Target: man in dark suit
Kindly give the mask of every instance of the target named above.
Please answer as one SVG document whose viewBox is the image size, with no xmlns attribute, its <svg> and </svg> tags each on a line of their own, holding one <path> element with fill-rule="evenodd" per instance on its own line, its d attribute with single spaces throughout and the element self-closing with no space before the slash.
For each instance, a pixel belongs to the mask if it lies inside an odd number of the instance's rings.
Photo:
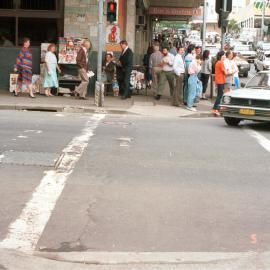
<svg viewBox="0 0 270 270">
<path fill-rule="evenodd" d="M 119 75 L 120 93 L 122 97 L 123 100 L 131 97 L 130 84 L 130 80 L 133 64 L 133 54 L 132 50 L 128 47 L 128 42 L 124 40 L 120 42 L 120 45 L 122 49 L 122 53 L 119 59 L 120 64 Z"/>
</svg>

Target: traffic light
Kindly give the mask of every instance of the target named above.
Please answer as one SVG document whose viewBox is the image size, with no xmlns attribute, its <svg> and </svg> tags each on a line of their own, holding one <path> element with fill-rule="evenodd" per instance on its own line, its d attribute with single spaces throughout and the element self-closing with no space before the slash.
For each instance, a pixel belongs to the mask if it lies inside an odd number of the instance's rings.
<svg viewBox="0 0 270 270">
<path fill-rule="evenodd" d="M 112 1 L 111 1 L 107 3 L 107 21 L 109 21 L 111 23 L 117 21 L 117 3 Z"/>
<path fill-rule="evenodd" d="M 220 14 L 222 9 L 223 9 L 223 2 L 224 4 L 223 0 L 216 0 L 216 5 L 215 9 L 216 13 Z M 231 12 L 232 10 L 232 0 L 227 0 L 227 6 L 226 11 Z"/>
<path fill-rule="evenodd" d="M 228 17 L 230 13 L 231 12 L 225 11 L 227 12 L 223 12 L 223 11 L 219 14 L 218 25 L 219 28 L 224 27 L 226 28 L 228 25 L 228 21 L 229 23 Z"/>
</svg>

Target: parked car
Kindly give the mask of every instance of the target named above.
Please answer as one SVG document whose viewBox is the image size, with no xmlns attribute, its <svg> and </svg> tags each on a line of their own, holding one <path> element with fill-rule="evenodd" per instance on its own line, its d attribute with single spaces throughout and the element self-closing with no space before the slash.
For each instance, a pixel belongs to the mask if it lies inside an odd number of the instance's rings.
<svg viewBox="0 0 270 270">
<path fill-rule="evenodd" d="M 235 61 L 238 67 L 239 71 L 239 75 L 244 77 L 248 77 L 248 74 L 250 70 L 250 65 L 246 60 L 239 58 L 241 57 L 237 57 L 236 56 Z"/>
<path fill-rule="evenodd" d="M 210 51 L 210 58 L 216 57 L 218 52 L 221 50 L 215 46 L 217 45 L 207 45 L 205 48 L 205 49 Z"/>
<path fill-rule="evenodd" d="M 239 57 L 249 62 L 249 63 L 253 63 L 256 57 L 256 53 L 253 48 L 252 45 L 241 45 L 237 44 L 234 46 L 234 50 L 238 55 Z"/>
<path fill-rule="evenodd" d="M 202 46 L 202 41 L 199 35 L 197 35 L 191 34 L 191 36 L 190 34 L 186 40 L 187 41 L 191 44 L 194 44 L 196 46 Z"/>
<path fill-rule="evenodd" d="M 242 89 L 232 90 L 225 94 L 221 102 L 220 110 L 223 117 L 226 123 L 231 126 L 236 126 L 243 120 L 248 119 L 246 120 L 263 121 L 270 122 L 270 71 L 263 71 L 258 73 L 251 79 L 247 83 Z"/>
<path fill-rule="evenodd" d="M 265 70 L 270 69 L 270 51 L 265 51 L 259 50 L 257 54 L 257 60 L 256 58 L 254 64 L 256 71 L 261 71 Z"/>
</svg>

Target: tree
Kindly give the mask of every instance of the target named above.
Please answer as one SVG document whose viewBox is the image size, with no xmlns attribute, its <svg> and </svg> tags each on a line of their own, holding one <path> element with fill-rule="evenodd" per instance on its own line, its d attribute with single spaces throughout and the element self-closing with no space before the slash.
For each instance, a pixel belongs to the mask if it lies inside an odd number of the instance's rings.
<svg viewBox="0 0 270 270">
<path fill-rule="evenodd" d="M 228 24 L 228 28 L 229 32 L 237 34 L 240 32 L 240 28 L 236 20 L 232 19 L 233 20 L 230 20 Z"/>
</svg>

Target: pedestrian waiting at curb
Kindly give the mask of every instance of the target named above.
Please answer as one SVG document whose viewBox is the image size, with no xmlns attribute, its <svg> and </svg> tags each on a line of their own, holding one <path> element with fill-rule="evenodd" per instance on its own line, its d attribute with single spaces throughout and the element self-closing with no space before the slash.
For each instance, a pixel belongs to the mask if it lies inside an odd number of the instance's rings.
<svg viewBox="0 0 270 270">
<path fill-rule="evenodd" d="M 57 59 L 55 53 L 56 49 L 56 45 L 54 44 L 50 44 L 48 47 L 45 57 L 45 62 L 46 66 L 43 84 L 43 88 L 45 88 L 45 96 L 50 97 L 48 96 L 53 96 L 51 92 L 51 88 L 58 88 L 59 86 L 57 75 L 57 69 L 60 74 L 61 72 L 61 70 L 57 63 Z"/>
<path fill-rule="evenodd" d="M 212 64 L 211 60 L 209 56 L 210 56 L 210 52 L 209 50 L 205 50 L 203 53 L 202 62 L 201 76 L 202 86 L 203 87 L 202 92 L 202 98 L 203 100 L 207 100 L 206 95 L 206 93 L 210 76 L 212 71 Z"/>
<path fill-rule="evenodd" d="M 196 57 L 189 66 L 188 71 L 189 76 L 188 83 L 187 103 L 186 109 L 190 110 L 191 111 L 197 111 L 197 109 L 193 107 L 195 102 L 195 100 L 201 93 L 201 82 L 198 77 L 199 72 L 200 74 L 201 68 L 201 57 L 202 56 L 198 55 Z"/>
<path fill-rule="evenodd" d="M 80 98 L 86 100 L 87 90 L 89 82 L 88 72 L 89 68 L 88 57 L 88 52 L 91 47 L 91 45 L 90 41 L 86 39 L 87 40 L 84 40 L 80 50 L 79 51 L 76 59 L 78 68 L 78 72 L 81 79 L 81 84 L 77 87 L 75 89 L 75 96 Z"/>
<path fill-rule="evenodd" d="M 233 52 L 232 66 L 234 71 L 233 78 L 233 83 L 237 90 L 239 87 L 239 69 L 235 60 L 236 56 L 237 58 L 237 53 L 235 52 Z"/>
<path fill-rule="evenodd" d="M 195 58 L 195 46 L 191 44 L 192 45 L 189 45 L 187 49 L 186 54 L 184 57 L 185 67 L 185 71 L 184 88 L 184 103 L 186 106 L 187 101 L 188 89 L 188 83 L 189 75 L 188 70 L 189 66 Z"/>
<path fill-rule="evenodd" d="M 160 74 L 162 70 L 161 62 L 163 57 L 163 55 L 160 50 L 160 46 L 158 42 L 155 42 L 154 45 L 154 53 L 151 54 L 149 62 L 149 66 L 152 77 L 152 89 L 154 93 L 154 94 L 158 95 L 157 94 L 160 78 Z"/>
<path fill-rule="evenodd" d="M 174 61 L 173 67 L 175 75 L 175 86 L 173 94 L 172 105 L 175 106 L 180 106 L 180 103 L 183 102 L 183 85 L 185 73 L 185 66 L 183 58 L 184 48 L 182 47 L 181 46 L 178 50 L 178 54 L 175 56 Z"/>
<path fill-rule="evenodd" d="M 233 76 L 236 71 L 234 70 L 234 66 L 232 61 L 233 57 L 233 52 L 229 50 L 227 50 L 225 56 L 226 54 L 226 59 L 224 60 L 224 64 L 226 76 L 226 80 L 225 87 L 224 91 L 227 92 L 231 90 L 232 88 Z"/>
<path fill-rule="evenodd" d="M 14 72 L 18 72 L 18 80 L 17 87 L 14 93 L 14 96 L 18 96 L 18 94 L 21 90 L 22 92 L 26 91 L 29 93 L 29 97 L 31 98 L 35 98 L 34 93 L 33 95 L 32 76 L 32 53 L 29 49 L 30 45 L 30 39 L 28 38 L 23 38 L 23 47 L 19 53 L 19 54 L 16 60 L 16 64 L 14 68 Z"/>
<path fill-rule="evenodd" d="M 131 97 L 130 82 L 131 75 L 133 66 L 133 53 L 131 49 L 130 49 L 126 40 L 122 40 L 120 43 L 121 49 L 122 49 L 122 53 L 119 59 L 118 64 L 118 77 L 120 88 L 121 99 L 124 100 Z"/>
<path fill-rule="evenodd" d="M 162 49 L 163 57 L 161 62 L 162 70 L 160 74 L 160 79 L 156 100 L 160 100 L 161 96 L 162 96 L 165 85 L 165 81 L 167 80 L 169 84 L 170 91 L 170 95 L 172 96 L 174 91 L 174 77 L 175 79 L 173 66 L 174 62 L 174 56 L 170 53 L 169 52 L 169 48 L 167 47 L 165 47 Z"/>
<path fill-rule="evenodd" d="M 226 74 L 224 62 L 226 59 L 225 53 L 226 52 L 222 51 L 217 54 L 217 60 L 215 66 L 215 82 L 217 86 L 217 95 L 215 103 L 212 111 L 214 115 L 219 116 L 220 116 L 220 111 L 219 113 L 220 105 L 224 92 L 226 80 Z"/>
</svg>

